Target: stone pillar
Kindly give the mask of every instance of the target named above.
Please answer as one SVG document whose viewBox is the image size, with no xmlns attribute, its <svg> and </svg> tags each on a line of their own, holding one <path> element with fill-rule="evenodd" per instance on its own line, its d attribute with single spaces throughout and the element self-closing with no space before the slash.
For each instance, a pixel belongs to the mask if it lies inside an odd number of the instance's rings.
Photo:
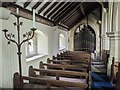
<svg viewBox="0 0 120 90">
<path fill-rule="evenodd" d="M 107 34 L 109 38 L 110 42 L 109 41 L 110 46 L 109 44 L 110 51 L 110 55 L 108 63 L 108 67 L 107 74 L 110 75 L 111 71 L 111 66 L 113 56 L 114 57 L 116 62 L 117 61 L 120 59 L 119 51 L 120 52 L 119 48 L 120 42 L 119 44 L 120 40 L 120 31 L 118 30 L 119 26 L 118 23 L 120 23 L 119 16 L 118 15 L 118 11 L 120 13 L 118 2 L 109 2 L 109 6 L 108 19 L 111 19 L 109 20 L 108 21 L 108 25 L 107 23 L 108 27 Z"/>
<path fill-rule="evenodd" d="M 102 36 L 101 34 L 102 40 L 102 49 L 107 50 L 109 50 L 109 38 L 108 38 L 106 33 L 108 29 L 107 24 L 107 18 L 108 16 L 107 11 L 106 13 L 103 9 L 103 13 L 102 18 L 103 16 L 102 21 Z"/>
<path fill-rule="evenodd" d="M 110 75 L 111 71 L 112 58 L 115 57 L 115 41 L 114 32 L 110 32 L 106 34 L 108 35 L 110 42 L 109 42 L 110 44 L 109 48 L 110 46 L 110 56 L 108 61 L 108 65 L 107 69 L 108 67 L 107 74 Z"/>
</svg>

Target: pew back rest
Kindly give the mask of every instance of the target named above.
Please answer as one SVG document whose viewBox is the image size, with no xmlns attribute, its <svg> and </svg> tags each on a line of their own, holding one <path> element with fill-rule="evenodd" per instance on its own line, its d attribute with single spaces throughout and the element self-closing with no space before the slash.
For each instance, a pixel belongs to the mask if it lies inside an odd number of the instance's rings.
<svg viewBox="0 0 120 90">
<path fill-rule="evenodd" d="M 39 68 L 45 68 L 49 69 L 52 68 L 65 70 L 68 69 L 69 69 L 73 70 L 71 69 L 76 70 L 87 72 L 88 72 L 88 69 L 90 68 L 86 68 L 79 66 L 81 65 L 75 65 L 61 64 L 53 64 L 40 62 Z"/>
<path fill-rule="evenodd" d="M 26 80 L 30 81 L 30 80 L 34 81 L 38 80 L 41 82 L 38 84 L 42 84 L 46 85 L 46 89 L 49 90 L 50 90 L 51 86 L 67 87 L 65 86 L 69 87 L 78 87 L 82 89 L 84 89 L 88 87 L 88 84 L 84 83 L 80 83 L 72 82 L 64 81 L 56 80 L 52 80 L 45 78 L 38 78 L 34 77 L 22 76 L 23 81 Z M 20 76 L 17 72 L 16 76 L 14 73 L 14 79 L 13 77 L 14 84 L 14 89 L 15 89 L 19 90 L 20 88 L 19 84 L 16 84 L 15 86 L 15 83 L 19 82 L 20 78 L 19 80 Z M 24 81 L 22 84 L 23 87 L 21 88 L 24 88 Z M 32 88 L 31 86 L 32 90 L 34 88 L 34 84 Z"/>
</svg>

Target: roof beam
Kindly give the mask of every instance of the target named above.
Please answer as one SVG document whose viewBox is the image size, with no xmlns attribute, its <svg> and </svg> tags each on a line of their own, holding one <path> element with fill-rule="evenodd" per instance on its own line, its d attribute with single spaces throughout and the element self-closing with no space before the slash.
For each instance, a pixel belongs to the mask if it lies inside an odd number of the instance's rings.
<svg viewBox="0 0 120 90">
<path fill-rule="evenodd" d="M 54 7 L 59 3 L 57 2 L 56 2 L 52 4 L 43 14 L 44 17 L 47 13 L 48 14 L 49 11 L 53 9 L 53 7 Z"/>
<path fill-rule="evenodd" d="M 52 19 L 54 19 L 63 13 L 72 3 L 68 2 L 64 5 L 64 6 L 55 13 L 51 18 Z"/>
<path fill-rule="evenodd" d="M 74 16 L 68 17 L 70 18 L 66 21 L 68 22 L 65 22 L 65 26 L 66 24 L 69 28 L 70 27 L 72 23 L 79 19 L 79 18 L 83 16 L 84 15 L 81 15 L 77 12 L 79 11 L 75 11 L 73 15 Z"/>
<path fill-rule="evenodd" d="M 21 12 L 20 16 L 27 19 L 32 20 L 32 17 L 29 16 L 32 15 L 32 11 L 31 11 L 20 6 L 16 4 L 12 3 L 11 2 L 8 8 L 11 10 L 11 14 L 16 14 L 14 11 L 17 7 L 20 8 L 20 11 L 25 13 L 26 14 L 24 15 L 23 17 Z M 45 24 L 50 26 L 54 26 L 54 22 L 38 14 L 36 14 L 36 19 L 37 17 L 36 22 L 37 22 Z M 58 26 L 64 27 L 63 28 L 68 30 L 68 28 L 62 25 L 58 24 Z"/>
<path fill-rule="evenodd" d="M 65 12 L 59 17 L 55 20 L 55 24 L 57 24 L 67 17 L 71 14 L 80 6 L 80 2 L 76 2 L 71 8 L 68 8 L 70 9 Z"/>
<path fill-rule="evenodd" d="M 55 19 L 54 17 L 55 21 L 57 18 L 66 16 L 70 11 L 72 9 L 74 8 L 72 7 L 76 6 L 76 4 L 74 1 L 69 7 L 70 8 L 68 8 L 63 12 L 59 15 L 60 16 Z M 61 21 L 62 21 L 62 20 L 61 19 Z"/>
<path fill-rule="evenodd" d="M 83 7 L 81 3 L 80 8 L 80 9 L 83 15 L 85 16 L 85 12 Z"/>
<path fill-rule="evenodd" d="M 69 17 L 70 18 L 76 13 L 74 12 L 71 14 L 62 21 L 61 22 L 61 23 L 65 23 L 68 19 L 69 21 Z"/>
<path fill-rule="evenodd" d="M 31 19 L 32 21 L 32 17 L 29 15 L 32 15 L 32 11 L 24 8 L 23 7 L 13 3 L 12 2 L 9 6 L 9 8 L 12 8 L 13 9 L 12 13 L 15 14 L 14 9 L 18 8 L 17 7 L 21 10 L 20 11 L 25 13 L 25 15 L 23 15 L 21 14 L 20 16 L 27 19 Z M 36 13 L 36 18 L 39 18 L 38 21 L 41 22 L 45 21 L 53 24 L 54 23 L 50 20 Z M 41 20 L 42 18 L 43 20 L 44 21 Z"/>
<path fill-rule="evenodd" d="M 38 10 L 38 14 L 39 14 L 52 2 L 46 2 L 44 6 Z"/>
<path fill-rule="evenodd" d="M 1 2 L 0 0 L 0 3 L 2 7 L 6 7 L 10 5 L 11 2 Z"/>
<path fill-rule="evenodd" d="M 61 2 L 55 9 L 48 14 L 47 18 L 48 18 L 57 10 L 66 2 Z"/>
<path fill-rule="evenodd" d="M 42 2 L 38 1 L 32 8 L 32 9 L 36 9 Z"/>
<path fill-rule="evenodd" d="M 25 8 L 30 4 L 32 0 L 27 0 L 24 4 L 24 8 Z"/>
<path fill-rule="evenodd" d="M 72 23 L 72 25 L 70 25 L 69 30 L 73 27 L 79 22 L 82 20 L 91 13 L 97 8 L 101 6 L 97 4 L 92 6 L 95 6 L 91 8 L 87 11 L 85 12 L 87 12 L 85 16 L 84 16 Z"/>
</svg>

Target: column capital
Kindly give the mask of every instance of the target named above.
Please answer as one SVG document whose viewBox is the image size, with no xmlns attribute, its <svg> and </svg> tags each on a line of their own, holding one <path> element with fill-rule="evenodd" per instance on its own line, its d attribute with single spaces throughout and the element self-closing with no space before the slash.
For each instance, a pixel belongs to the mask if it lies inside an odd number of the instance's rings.
<svg viewBox="0 0 120 90">
<path fill-rule="evenodd" d="M 109 38 L 113 38 L 120 37 L 120 31 L 115 31 L 113 32 L 106 32 L 106 33 Z"/>
<path fill-rule="evenodd" d="M 105 35 L 101 35 L 102 38 L 108 38 L 107 34 Z"/>
</svg>

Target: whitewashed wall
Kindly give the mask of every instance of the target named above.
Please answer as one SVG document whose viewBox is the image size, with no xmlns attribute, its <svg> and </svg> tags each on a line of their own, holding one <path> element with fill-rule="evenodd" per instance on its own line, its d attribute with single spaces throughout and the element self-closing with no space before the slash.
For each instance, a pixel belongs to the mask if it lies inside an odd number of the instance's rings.
<svg viewBox="0 0 120 90">
<path fill-rule="evenodd" d="M 0 87 L 2 87 L 2 30 L 0 30 Z M 2 28 L 2 20 L 0 18 L 0 28 Z"/>
<path fill-rule="evenodd" d="M 1 59 L 2 61 L 2 74 L 0 69 L 0 75 L 2 75 L 2 78 L 3 80 L 1 80 L 1 77 L 0 80 L 2 83 L 2 87 L 4 88 L 8 88 L 13 87 L 13 73 L 17 71 L 18 71 L 18 62 L 17 53 L 17 49 L 15 45 L 16 44 L 11 43 L 10 45 L 7 45 L 7 41 L 4 36 L 4 35 L 0 30 L 0 48 L 1 46 L 2 48 L 2 51 L 0 51 L 0 61 Z M 32 61 L 26 62 L 25 49 L 25 45 L 22 46 L 22 69 L 23 75 L 27 75 L 28 73 L 28 67 L 31 65 L 38 68 L 40 60 L 41 61 L 46 62 L 47 57 L 50 57 L 51 58 L 54 53 L 55 56 L 55 54 L 60 52 L 58 46 L 59 45 L 58 42 L 58 38 L 60 33 L 64 34 L 66 38 L 66 49 L 68 48 L 68 44 L 67 43 L 68 39 L 67 36 L 67 32 L 59 29 L 39 23 L 36 22 L 36 26 L 38 30 L 42 31 L 48 38 L 48 55 L 46 56 Z M 14 27 L 12 23 L 13 23 L 17 20 L 16 19 L 12 14 L 8 20 L 2 20 L 2 29 L 8 29 L 10 33 L 11 32 L 16 34 L 16 32 L 17 32 L 15 27 Z M 23 18 L 19 18 L 21 19 L 19 20 L 23 22 L 23 25 L 21 27 L 21 33 L 26 33 L 24 32 L 29 31 L 32 26 L 32 22 L 33 21 L 29 20 Z M 2 54 L 2 59 L 1 56 L 1 52 Z M 0 62 L 0 67 L 1 65 L 1 61 Z M 2 37 L 1 39 L 1 35 L 2 33 Z M 1 45 L 1 41 L 2 42 L 2 46 Z M 1 83 L 0 81 L 0 86 L 1 84 Z M 43 42 L 42 40 L 41 43 Z M 15 37 L 17 37 L 16 35 Z"/>
</svg>

